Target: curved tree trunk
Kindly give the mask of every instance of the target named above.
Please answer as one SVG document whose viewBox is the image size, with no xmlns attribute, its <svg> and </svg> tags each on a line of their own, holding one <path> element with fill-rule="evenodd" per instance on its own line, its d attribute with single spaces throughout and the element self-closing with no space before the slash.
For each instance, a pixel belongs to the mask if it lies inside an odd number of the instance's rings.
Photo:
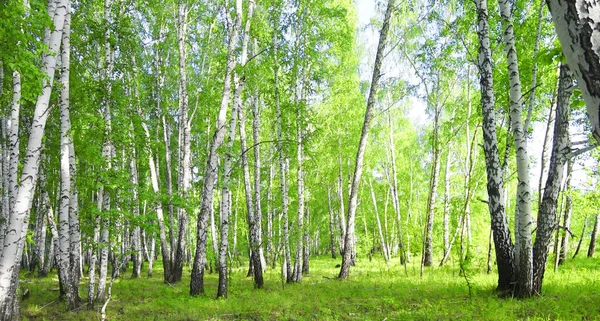
<svg viewBox="0 0 600 321">
<path fill-rule="evenodd" d="M 364 155 L 366 148 L 370 124 L 373 118 L 373 110 L 376 98 L 376 95 L 381 75 L 380 71 L 383 59 L 392 12 L 395 7 L 396 0 L 388 0 L 388 2 L 382 27 L 380 33 L 379 41 L 374 66 L 365 115 L 356 157 L 355 168 L 350 191 L 350 195 L 348 209 L 347 224 L 344 245 L 345 245 L 339 277 L 341 279 L 347 279 L 350 272 L 350 267 L 355 259 L 353 255 L 355 232 L 355 220 L 358 195 L 358 190 L 362 175 Z"/>
</svg>

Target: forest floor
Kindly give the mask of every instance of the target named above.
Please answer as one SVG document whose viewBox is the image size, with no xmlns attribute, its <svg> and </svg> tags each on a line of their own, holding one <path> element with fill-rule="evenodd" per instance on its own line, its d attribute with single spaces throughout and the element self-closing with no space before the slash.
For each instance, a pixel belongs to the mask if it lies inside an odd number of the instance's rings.
<svg viewBox="0 0 600 321">
<path fill-rule="evenodd" d="M 215 300 L 218 274 L 206 274 L 206 296 L 189 297 L 189 271 L 185 272 L 184 280 L 172 287 L 162 282 L 161 261 L 155 262 L 153 277 L 131 278 L 129 269 L 123 278 L 115 280 L 111 300 L 106 310 L 107 320 L 337 320 L 600 320 L 600 259 L 577 258 L 568 262 L 555 272 L 550 268 L 546 274 L 543 296 L 526 300 L 500 299 L 494 291 L 497 275 L 487 273 L 478 267 L 467 268 L 467 276 L 471 289 L 471 296 L 465 277 L 458 273 L 458 266 L 427 268 L 421 278 L 418 262 L 409 264 L 406 270 L 396 261 L 387 265 L 380 259 L 360 259 L 352 270 L 350 279 L 346 281 L 336 280 L 340 259 L 311 258 L 310 275 L 305 276 L 300 284 L 282 285 L 279 268 L 267 272 L 265 276 L 265 289 L 254 290 L 252 279 L 246 277 L 246 267 L 234 268 L 230 280 L 229 299 Z M 65 303 L 58 301 L 58 281 L 55 274 L 42 278 L 22 274 L 22 288 L 30 291 L 29 297 L 22 302 L 22 315 L 24 320 L 100 320 L 99 305 L 94 310 L 84 308 L 74 312 L 65 312 Z M 80 296 L 85 297 L 87 289 L 87 279 L 82 279 Z"/>
</svg>

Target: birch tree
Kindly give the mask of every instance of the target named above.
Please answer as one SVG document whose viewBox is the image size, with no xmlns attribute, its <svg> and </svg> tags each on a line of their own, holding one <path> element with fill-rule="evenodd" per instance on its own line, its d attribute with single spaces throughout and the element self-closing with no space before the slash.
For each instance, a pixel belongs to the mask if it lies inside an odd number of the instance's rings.
<svg viewBox="0 0 600 321">
<path fill-rule="evenodd" d="M 11 213 L 4 241 L 2 253 L 0 257 L 0 303 L 0 319 L 9 320 L 18 313 L 19 305 L 16 293 L 19 281 L 18 277 L 20 268 L 20 258 L 23 250 L 25 234 L 37 179 L 42 142 L 45 127 L 49 112 L 49 100 L 62 38 L 62 34 L 69 1 L 65 0 L 58 0 L 54 10 L 49 11 L 54 27 L 44 42 L 48 46 L 49 54 L 42 55 L 42 71 L 47 77 L 43 82 L 41 94 L 37 97 L 26 151 L 18 190 Z"/>
<path fill-rule="evenodd" d="M 204 184 L 202 190 L 200 211 L 197 222 L 196 241 L 196 247 L 190 284 L 190 295 L 198 295 L 204 292 L 204 266 L 206 262 L 206 231 L 209 211 L 213 201 L 214 187 L 217 178 L 218 170 L 218 162 L 219 154 L 218 149 L 223 143 L 226 132 L 226 116 L 230 100 L 232 72 L 235 66 L 235 50 L 241 23 L 242 1 L 236 0 L 235 7 L 235 22 L 231 23 L 228 43 L 227 48 L 227 57 L 225 69 L 222 97 L 214 133 L 211 142 L 204 178 Z"/>
<path fill-rule="evenodd" d="M 364 156 L 366 148 L 370 124 L 373 118 L 373 112 L 381 71 L 380 71 L 386 44 L 386 40 L 392 13 L 395 7 L 395 0 L 388 0 L 382 27 L 380 33 L 376 56 L 374 66 L 365 115 L 356 157 L 355 168 L 351 186 L 344 244 L 344 251 L 339 276 L 340 279 L 347 279 L 350 272 L 350 267 L 354 259 L 352 256 L 354 245 L 355 222 L 358 193 L 358 189 L 362 176 Z"/>
<path fill-rule="evenodd" d="M 479 48 L 478 66 L 480 75 L 481 99 L 483 122 L 483 146 L 486 163 L 488 203 L 490 213 L 498 270 L 498 291 L 505 291 L 511 290 L 516 277 L 516 268 L 514 264 L 514 247 L 512 243 L 505 210 L 503 179 L 499 156 L 496 129 L 495 95 L 493 89 L 492 64 L 492 53 L 491 55 L 489 16 L 487 6 L 487 0 L 476 0 L 477 11 Z"/>
</svg>

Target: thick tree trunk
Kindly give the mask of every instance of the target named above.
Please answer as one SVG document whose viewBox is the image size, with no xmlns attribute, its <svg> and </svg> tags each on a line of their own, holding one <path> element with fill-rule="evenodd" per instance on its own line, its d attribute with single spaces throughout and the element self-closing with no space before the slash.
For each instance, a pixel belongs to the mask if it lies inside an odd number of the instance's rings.
<svg viewBox="0 0 600 321">
<path fill-rule="evenodd" d="M 547 174 L 548 155 L 548 151 L 554 137 L 552 135 L 552 128 L 554 128 L 556 108 L 555 109 L 554 99 L 550 106 L 546 127 L 544 139 L 542 147 L 542 152 L 540 162 L 540 175 L 538 185 L 538 204 L 542 204 L 543 190 L 544 184 Z"/>
<path fill-rule="evenodd" d="M 495 101 L 493 89 L 492 64 L 492 58 L 489 33 L 490 29 L 488 19 L 487 0 L 477 0 L 478 28 L 478 35 L 480 44 L 479 51 L 479 62 L 483 123 L 484 150 L 486 162 L 488 203 L 496 253 L 496 259 L 498 267 L 498 291 L 504 291 L 511 290 L 516 277 L 516 268 L 514 264 L 514 249 L 511 239 L 505 211 L 503 180 L 499 157 L 496 129 L 496 115 L 494 109 Z"/>
<path fill-rule="evenodd" d="M 231 91 L 231 83 L 232 73 L 235 66 L 235 49 L 241 22 L 242 0 L 236 0 L 236 15 L 235 22 L 231 28 L 229 36 L 227 51 L 227 60 L 224 77 L 224 84 L 222 98 L 215 128 L 215 132 L 212 138 L 207 163 L 205 170 L 200 211 L 197 222 L 196 237 L 196 247 L 190 284 L 190 295 L 198 295 L 204 293 L 204 266 L 206 262 L 206 231 L 209 212 L 213 202 L 214 186 L 217 178 L 218 168 L 219 147 L 223 144 L 226 132 L 226 116 L 229 104 Z"/>
<path fill-rule="evenodd" d="M 546 0 L 553 18 L 554 23 L 564 54 L 577 82 L 587 106 L 587 113 L 592 125 L 592 134 L 596 140 L 600 142 L 600 48 L 597 44 L 600 26 L 600 3 L 593 0 L 566 1 L 560 0 Z"/>
<path fill-rule="evenodd" d="M 18 281 L 20 258 L 23 251 L 24 241 L 28 223 L 29 214 L 32 204 L 34 191 L 37 180 L 43 133 L 49 113 L 49 102 L 56 66 L 56 62 L 60 46 L 65 18 L 69 0 L 58 0 L 55 7 L 50 16 L 53 21 L 54 27 L 45 40 L 51 54 L 44 54 L 42 58 L 42 73 L 48 77 L 43 80 L 42 92 L 37 98 L 22 171 L 18 190 L 12 210 L 4 241 L 2 253 L 0 257 L 0 319 L 8 320 L 18 313 L 19 306 L 15 291 L 18 287 Z M 11 158 L 11 163 L 18 160 Z"/>
<path fill-rule="evenodd" d="M 345 245 L 339 277 L 341 279 L 347 279 L 350 272 L 350 267 L 355 259 L 353 255 L 355 232 L 355 220 L 358 195 L 358 190 L 362 175 L 363 167 L 363 161 L 366 148 L 370 124 L 373 118 L 373 110 L 376 98 L 376 95 L 381 75 L 380 71 L 384 55 L 388 30 L 392 13 L 395 7 L 395 0 L 388 0 L 388 2 L 382 27 L 380 32 L 380 36 L 375 60 L 374 67 L 364 120 L 356 158 L 355 167 L 350 193 L 346 232 L 344 244 Z"/>
<path fill-rule="evenodd" d="M 556 215 L 558 203 L 558 197 L 563 179 L 564 166 L 568 159 L 570 151 L 569 132 L 569 121 L 570 99 L 573 89 L 573 84 L 567 65 L 562 65 L 560 69 L 560 73 L 558 94 L 554 132 L 554 139 L 552 147 L 552 152 L 544 194 L 540 205 L 537 222 L 537 230 L 533 253 L 533 294 L 541 294 L 543 280 L 549 248 L 553 233 L 556 227 Z"/>
</svg>

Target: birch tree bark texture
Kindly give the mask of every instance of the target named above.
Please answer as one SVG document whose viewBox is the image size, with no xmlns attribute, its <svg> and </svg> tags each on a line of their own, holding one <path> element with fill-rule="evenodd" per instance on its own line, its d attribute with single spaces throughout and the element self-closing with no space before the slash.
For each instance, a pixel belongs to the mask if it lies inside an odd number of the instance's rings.
<svg viewBox="0 0 600 321">
<path fill-rule="evenodd" d="M 32 123 L 17 195 L 12 209 L 3 244 L 2 254 L 0 256 L 0 320 L 9 320 L 18 313 L 19 304 L 13 304 L 16 299 L 16 290 L 18 286 L 18 278 L 12 277 L 19 274 L 20 266 L 20 257 L 24 244 L 25 233 L 31 208 L 38 175 L 40 156 L 43 136 L 49 112 L 49 101 L 61 43 L 64 24 L 70 0 L 57 0 L 55 8 L 51 17 L 54 27 L 46 41 L 50 54 L 44 54 L 42 58 L 42 73 L 48 76 L 43 82 L 42 91 L 36 100 Z"/>
</svg>

